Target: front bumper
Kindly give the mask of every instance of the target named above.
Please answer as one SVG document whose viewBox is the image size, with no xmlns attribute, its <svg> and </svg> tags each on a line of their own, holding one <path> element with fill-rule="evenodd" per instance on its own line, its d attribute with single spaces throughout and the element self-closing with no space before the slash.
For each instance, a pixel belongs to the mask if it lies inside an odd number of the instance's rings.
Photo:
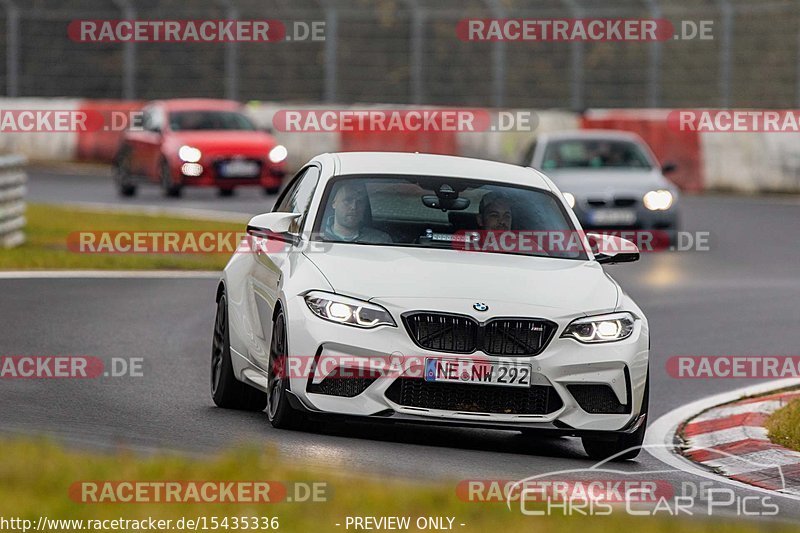
<svg viewBox="0 0 800 533">
<path fill-rule="evenodd" d="M 591 430 L 572 428 L 558 421 L 547 423 L 534 422 L 530 423 L 506 423 L 494 421 L 489 419 L 485 420 L 477 419 L 473 420 L 453 419 L 415 415 L 410 415 L 395 411 L 389 410 L 366 416 L 338 415 L 333 413 L 312 409 L 305 404 L 293 393 L 289 391 L 289 402 L 293 409 L 312 417 L 318 415 L 327 419 L 334 417 L 345 422 L 376 424 L 386 424 L 405 423 L 417 425 L 433 425 L 443 427 L 465 427 L 470 428 L 534 432 L 538 435 L 553 437 L 565 436 L 576 437 L 595 437 L 600 438 L 608 434 L 608 430 Z M 646 413 L 641 413 L 631 419 L 627 425 L 619 430 L 614 431 L 615 434 L 634 434 L 646 421 Z"/>
<path fill-rule="evenodd" d="M 220 164 L 236 158 L 221 156 L 216 156 L 211 158 L 204 158 L 198 164 L 202 167 L 202 171 L 198 176 L 190 175 L 183 171 L 183 162 L 178 161 L 174 162 L 172 172 L 174 180 L 178 183 L 191 186 L 204 186 L 225 188 L 243 186 L 260 186 L 266 188 L 276 188 L 281 186 L 286 174 L 285 163 L 274 164 L 266 160 L 255 158 L 244 158 L 259 165 L 260 171 L 253 176 L 239 177 L 225 177 L 220 174 Z"/>
<path fill-rule="evenodd" d="M 646 208 L 641 204 L 627 207 L 593 207 L 580 200 L 573 209 L 583 228 L 588 229 L 619 229 L 669 231 L 678 229 L 678 208 L 674 206 L 667 210 L 659 211 L 653 211 Z M 601 215 L 612 211 L 612 216 L 605 221 Z M 618 219 L 613 218 L 614 211 L 625 215 Z"/>
<path fill-rule="evenodd" d="M 556 407 L 533 413 L 482 412 L 478 410 L 427 408 L 423 406 L 398 403 L 396 394 L 389 390 L 397 380 L 421 379 L 420 365 L 428 358 L 450 358 L 465 359 L 464 355 L 429 351 L 415 345 L 399 318 L 399 310 L 388 307 L 398 323 L 397 327 L 383 326 L 369 331 L 327 322 L 313 315 L 299 297 L 288 304 L 289 356 L 313 363 L 296 365 L 304 371 L 290 373 L 291 389 L 295 406 L 311 412 L 363 417 L 376 421 L 396 421 L 512 429 L 528 429 L 561 434 L 593 432 L 623 431 L 632 427 L 639 418 L 647 373 L 649 345 L 647 323 L 637 319 L 633 334 L 623 341 L 605 344 L 585 345 L 572 339 L 560 338 L 563 328 L 577 316 L 546 317 L 559 325 L 555 336 L 541 355 L 527 357 L 503 357 L 486 355 L 479 351 L 470 355 L 485 361 L 511 361 L 531 364 L 535 377 L 533 386 L 557 395 Z M 604 386 L 626 409 L 622 412 L 589 412 L 584 408 L 570 389 L 576 386 Z M 364 376 L 364 369 L 376 370 L 365 388 L 352 397 L 319 392 L 325 379 L 351 379 L 346 377 L 330 378 L 342 369 L 359 369 L 351 376 Z M 501 304 L 494 302 L 492 308 L 501 311 Z M 491 385 L 470 385 L 467 387 L 495 387 Z M 497 315 L 512 316 L 508 312 Z"/>
</svg>

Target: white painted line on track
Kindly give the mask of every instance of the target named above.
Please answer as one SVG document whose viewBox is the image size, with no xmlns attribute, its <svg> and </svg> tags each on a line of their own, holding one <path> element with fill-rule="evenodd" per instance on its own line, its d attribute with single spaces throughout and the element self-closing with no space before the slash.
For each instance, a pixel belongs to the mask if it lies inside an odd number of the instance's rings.
<svg viewBox="0 0 800 533">
<path fill-rule="evenodd" d="M 109 270 L 54 270 L 40 271 L 32 270 L 30 271 L 0 271 L 0 279 L 142 279 L 146 278 L 153 279 L 218 279 L 222 276 L 220 271 L 182 271 L 160 270 L 123 271 Z"/>
<path fill-rule="evenodd" d="M 253 215 L 240 212 L 184 207 L 168 207 L 152 205 L 122 204 L 99 202 L 90 202 L 72 201 L 55 203 L 49 202 L 30 202 L 35 204 L 64 208 L 74 208 L 101 213 L 124 214 L 160 216 L 246 224 Z M 265 208 L 264 212 L 268 212 L 270 209 Z"/>
<path fill-rule="evenodd" d="M 683 472 L 735 486 L 742 489 L 779 496 L 800 501 L 800 496 L 777 492 L 752 485 L 728 478 L 703 467 L 680 455 L 675 451 L 676 433 L 682 423 L 711 408 L 749 396 L 763 394 L 785 388 L 800 385 L 800 378 L 788 378 L 754 385 L 703 398 L 677 408 L 661 416 L 649 425 L 647 431 L 644 442 L 646 451 L 656 459 Z"/>
</svg>

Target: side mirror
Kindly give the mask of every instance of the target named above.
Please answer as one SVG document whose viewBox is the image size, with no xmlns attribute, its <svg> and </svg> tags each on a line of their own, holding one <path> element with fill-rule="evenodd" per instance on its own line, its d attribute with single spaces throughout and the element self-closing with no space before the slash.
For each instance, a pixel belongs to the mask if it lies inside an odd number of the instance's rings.
<svg viewBox="0 0 800 533">
<path fill-rule="evenodd" d="M 597 262 L 603 264 L 614 264 L 638 261 L 640 256 L 638 248 L 633 242 L 614 235 L 607 234 L 587 233 L 586 236 L 591 248 Z"/>
<path fill-rule="evenodd" d="M 677 169 L 677 165 L 671 162 L 667 162 L 662 166 L 662 170 L 661 168 L 663 174 L 668 174 L 673 172 Z"/>
<path fill-rule="evenodd" d="M 254 216 L 247 224 L 247 233 L 252 236 L 263 238 L 278 236 L 290 237 L 289 231 L 293 222 L 302 215 L 298 213 L 284 212 L 272 212 Z"/>
</svg>

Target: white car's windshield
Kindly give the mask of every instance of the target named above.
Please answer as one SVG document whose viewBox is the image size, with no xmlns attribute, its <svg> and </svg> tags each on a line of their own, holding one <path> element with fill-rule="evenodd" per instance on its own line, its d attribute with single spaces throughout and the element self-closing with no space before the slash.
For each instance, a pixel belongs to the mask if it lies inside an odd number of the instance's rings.
<svg viewBox="0 0 800 533">
<path fill-rule="evenodd" d="M 638 145 L 629 141 L 597 139 L 574 139 L 554 141 L 547 144 L 541 168 L 544 170 L 568 168 L 619 168 L 648 169 L 652 166 L 647 157 Z"/>
<path fill-rule="evenodd" d="M 587 260 L 585 248 L 559 199 L 549 191 L 484 181 L 442 177 L 369 177 L 359 176 L 338 178 L 328 183 L 313 230 L 314 239 L 330 242 L 442 248 L 483 252 L 500 252 Z"/>
</svg>

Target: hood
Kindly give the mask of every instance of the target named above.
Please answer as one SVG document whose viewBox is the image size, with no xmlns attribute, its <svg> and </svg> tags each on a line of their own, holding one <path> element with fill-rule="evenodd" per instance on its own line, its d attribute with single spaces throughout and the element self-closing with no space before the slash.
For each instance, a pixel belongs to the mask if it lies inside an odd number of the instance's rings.
<svg viewBox="0 0 800 533">
<path fill-rule="evenodd" d="M 520 307 L 558 309 L 565 313 L 577 314 L 615 309 L 618 297 L 618 287 L 596 262 L 524 256 L 498 253 L 485 253 L 435 249 L 349 244 L 333 244 L 324 252 L 307 254 L 308 258 L 318 267 L 337 293 L 362 299 L 382 302 L 415 299 L 435 301 L 439 310 L 453 307 L 442 300 L 469 300 L 469 307 L 476 302 L 485 302 L 496 311 L 500 309 L 518 309 L 510 314 L 520 314 Z"/>
<path fill-rule="evenodd" d="M 277 144 L 274 138 L 268 133 L 261 131 L 230 131 L 208 130 L 199 130 L 195 131 L 182 131 L 170 133 L 170 142 L 176 146 L 189 145 L 204 151 L 256 151 L 266 156 L 269 150 Z"/>
<path fill-rule="evenodd" d="M 640 196 L 651 190 L 660 189 L 675 190 L 674 185 L 670 182 L 656 169 L 649 170 L 629 169 L 580 169 L 553 169 L 546 172 L 560 190 L 584 196 L 591 194 L 626 193 Z"/>
</svg>

